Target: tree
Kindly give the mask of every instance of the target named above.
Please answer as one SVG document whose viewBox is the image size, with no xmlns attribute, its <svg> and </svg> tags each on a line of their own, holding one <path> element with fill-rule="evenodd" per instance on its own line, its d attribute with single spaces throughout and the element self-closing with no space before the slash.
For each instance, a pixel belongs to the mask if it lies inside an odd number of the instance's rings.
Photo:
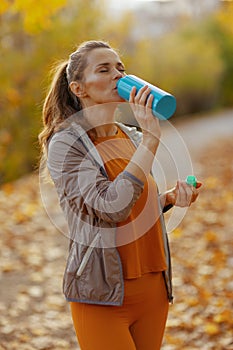
<svg viewBox="0 0 233 350">
<path fill-rule="evenodd" d="M 0 63 L 1 67 L 0 76 L 0 109 L 1 113 L 0 126 L 0 161 L 0 182 L 10 181 L 34 169 L 38 160 L 39 152 L 37 144 L 37 136 L 41 127 L 41 108 L 49 80 L 48 74 L 54 62 L 68 57 L 69 53 L 73 50 L 79 42 L 95 37 L 104 15 L 95 1 L 76 0 L 74 5 L 74 1 L 66 1 L 67 5 L 60 11 L 64 1 L 54 0 L 48 3 L 41 2 L 23 1 L 18 0 L 11 3 L 5 2 L 1 3 L 0 32 Z"/>
<path fill-rule="evenodd" d="M 219 48 L 211 37 L 204 32 L 203 24 L 199 23 L 199 29 L 194 25 L 187 25 L 176 31 L 156 40 L 145 40 L 137 43 L 130 66 L 131 70 L 142 76 L 145 79 L 163 89 L 170 92 L 176 96 L 177 100 L 177 115 L 192 113 L 212 108 L 218 103 L 219 85 L 223 68 Z"/>
<path fill-rule="evenodd" d="M 233 26 L 233 2 L 225 2 L 221 8 L 209 22 L 209 33 L 215 40 L 220 49 L 222 61 L 223 61 L 224 69 L 220 86 L 221 96 L 221 104 L 228 106 L 233 106 L 232 80 L 233 81 Z"/>
<path fill-rule="evenodd" d="M 26 32 L 33 34 L 40 32 L 41 30 L 45 30 L 51 28 L 52 24 L 52 17 L 59 11 L 64 8 L 67 3 L 67 0 L 52 0 L 48 1 L 44 0 L 37 1 L 29 0 L 14 0 L 10 1 L 6 0 L 1 0 L 0 9 L 0 15 L 4 15 L 6 16 L 10 15 L 15 16 L 20 15 L 23 20 L 23 26 Z"/>
</svg>

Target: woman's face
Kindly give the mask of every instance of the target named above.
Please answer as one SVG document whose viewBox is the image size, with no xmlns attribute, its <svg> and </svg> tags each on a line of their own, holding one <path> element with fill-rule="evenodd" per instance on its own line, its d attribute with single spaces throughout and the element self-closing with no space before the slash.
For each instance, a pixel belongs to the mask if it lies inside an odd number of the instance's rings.
<svg viewBox="0 0 233 350">
<path fill-rule="evenodd" d="M 124 66 L 116 52 L 114 50 L 106 48 L 97 48 L 90 52 L 87 58 L 87 65 L 84 71 L 83 75 L 82 90 L 83 96 L 81 98 L 86 106 L 92 106 L 98 104 L 114 102 L 120 102 L 124 101 L 118 94 L 116 86 L 117 81 L 123 76 L 125 75 L 125 70 Z"/>
</svg>

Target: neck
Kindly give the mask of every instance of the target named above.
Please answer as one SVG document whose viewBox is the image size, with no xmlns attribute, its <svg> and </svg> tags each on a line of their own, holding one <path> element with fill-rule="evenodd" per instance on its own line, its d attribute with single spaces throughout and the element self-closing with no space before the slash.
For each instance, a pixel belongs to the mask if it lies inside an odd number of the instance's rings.
<svg viewBox="0 0 233 350">
<path fill-rule="evenodd" d="M 111 136 L 115 135 L 117 131 L 117 127 L 115 124 L 115 110 L 118 104 L 112 103 L 110 104 L 103 104 L 97 105 L 84 109 L 85 117 L 90 125 L 92 126 L 95 131 L 97 137 L 102 137 Z"/>
</svg>

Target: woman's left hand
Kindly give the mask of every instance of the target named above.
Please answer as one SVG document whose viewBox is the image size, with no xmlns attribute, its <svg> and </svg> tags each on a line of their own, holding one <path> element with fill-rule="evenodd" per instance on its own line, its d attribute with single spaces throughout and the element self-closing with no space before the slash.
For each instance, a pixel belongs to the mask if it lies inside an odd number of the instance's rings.
<svg viewBox="0 0 233 350">
<path fill-rule="evenodd" d="M 198 182 L 196 188 L 190 185 L 189 185 L 184 181 L 177 181 L 177 182 L 176 186 L 172 189 L 166 192 L 166 204 L 171 204 L 175 206 L 182 207 L 186 207 L 190 206 L 193 202 L 195 202 L 199 194 L 199 189 L 202 185 L 202 183 Z"/>
</svg>

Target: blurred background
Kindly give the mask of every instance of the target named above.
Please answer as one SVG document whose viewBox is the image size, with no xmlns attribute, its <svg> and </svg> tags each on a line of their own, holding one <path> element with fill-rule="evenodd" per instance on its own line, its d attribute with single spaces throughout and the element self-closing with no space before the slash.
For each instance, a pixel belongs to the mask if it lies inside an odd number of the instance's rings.
<svg viewBox="0 0 233 350">
<path fill-rule="evenodd" d="M 127 73 L 135 74 L 175 95 L 177 99 L 177 110 L 174 118 L 233 106 L 233 2 L 216 0 L 188 0 L 146 1 L 68 0 L 39 1 L 21 0 L 1 0 L 0 9 L 0 142 L 0 183 L 9 182 L 34 169 L 38 159 L 39 150 L 37 144 L 37 136 L 42 126 L 41 119 L 41 109 L 50 79 L 49 73 L 54 63 L 67 57 L 83 40 L 100 39 L 109 41 L 112 46 L 119 49 L 127 68 Z"/>
<path fill-rule="evenodd" d="M 62 295 L 62 279 L 68 248 L 68 240 L 56 224 L 64 224 L 57 206 L 57 196 L 52 186 L 39 188 L 38 167 L 40 152 L 37 139 L 42 126 L 41 110 L 51 78 L 50 71 L 55 63 L 66 58 L 82 41 L 94 39 L 106 40 L 119 51 L 129 74 L 134 74 L 171 93 L 177 98 L 177 110 L 167 126 L 163 124 L 162 139 L 167 153 L 161 157 L 166 164 L 162 164 L 173 185 L 176 180 L 178 161 L 186 171 L 191 157 L 194 173 L 204 185 L 197 202 L 187 212 L 179 214 L 178 226 L 173 227 L 169 235 L 173 264 L 173 280 L 175 301 L 170 310 L 162 350 L 233 350 L 233 260 L 232 256 L 233 210 L 233 7 L 233 1 L 209 0 L 49 0 L 0 0 L 0 229 L 0 350 L 78 350 L 68 304 Z M 167 226 L 176 220 L 175 207 L 165 215 Z M 45 197 L 48 202 L 44 205 Z"/>
</svg>

